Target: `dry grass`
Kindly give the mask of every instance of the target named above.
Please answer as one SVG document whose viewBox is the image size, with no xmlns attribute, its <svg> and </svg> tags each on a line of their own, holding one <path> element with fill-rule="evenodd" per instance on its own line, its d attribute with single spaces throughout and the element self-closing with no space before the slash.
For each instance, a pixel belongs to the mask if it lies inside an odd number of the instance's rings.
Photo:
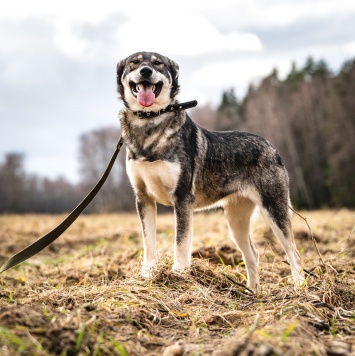
<svg viewBox="0 0 355 356">
<path fill-rule="evenodd" d="M 355 212 L 340 210 L 302 213 L 307 217 L 324 260 L 322 264 L 309 237 L 307 226 L 299 217 L 294 218 L 295 238 L 307 270 L 311 272 L 304 287 L 295 288 L 290 280 L 290 271 L 280 247 L 261 219 L 255 221 L 254 239 L 261 256 L 260 270 L 262 289 L 258 295 L 251 294 L 245 287 L 245 271 L 240 255 L 229 240 L 227 228 L 221 212 L 195 215 L 194 256 L 191 270 L 180 275 L 170 272 L 172 264 L 173 216 L 169 214 L 158 216 L 158 245 L 160 249 L 160 263 L 152 281 L 141 280 L 139 272 L 142 251 L 139 224 L 136 215 L 105 215 L 83 216 L 54 244 L 28 261 L 0 276 L 0 355 L 43 355 L 47 354 L 70 355 L 241 355 L 355 355 Z M 0 216 L 0 263 L 55 226 L 64 216 Z"/>
</svg>

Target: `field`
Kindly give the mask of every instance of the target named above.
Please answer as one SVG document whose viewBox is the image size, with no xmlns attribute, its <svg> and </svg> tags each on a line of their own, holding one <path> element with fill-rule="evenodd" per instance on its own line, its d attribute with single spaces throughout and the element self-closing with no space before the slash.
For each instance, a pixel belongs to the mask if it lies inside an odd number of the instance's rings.
<svg viewBox="0 0 355 356">
<path fill-rule="evenodd" d="M 261 256 L 260 265 L 261 291 L 255 295 L 245 288 L 246 282 L 245 271 L 240 254 L 229 239 L 227 227 L 222 212 L 195 215 L 194 230 L 193 260 L 191 269 L 180 274 L 171 273 L 174 223 L 172 214 L 160 214 L 157 221 L 160 263 L 152 280 L 142 280 L 139 274 L 142 255 L 142 247 L 139 222 L 135 214 L 89 215 L 81 216 L 68 231 L 49 247 L 29 260 L 0 275 L 0 355 L 163 355 L 167 356 L 192 355 L 355 355 L 355 212 L 346 210 L 303 212 L 315 237 L 313 241 L 305 221 L 294 214 L 294 234 L 307 274 L 306 284 L 296 288 L 290 280 L 290 271 L 281 248 L 260 216 L 255 219 L 254 240 Z M 56 226 L 65 216 L 33 215 L 1 215 L 0 220 L 0 263 Z"/>
</svg>

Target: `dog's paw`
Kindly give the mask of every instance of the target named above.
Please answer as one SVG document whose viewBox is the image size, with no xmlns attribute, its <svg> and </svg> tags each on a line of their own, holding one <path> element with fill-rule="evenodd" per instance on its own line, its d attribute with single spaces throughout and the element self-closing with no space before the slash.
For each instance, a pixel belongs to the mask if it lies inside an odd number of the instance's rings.
<svg viewBox="0 0 355 356">
<path fill-rule="evenodd" d="M 174 271 L 181 271 L 190 268 L 191 263 L 189 259 L 175 258 L 175 260 L 173 264 L 172 269 Z"/>
<path fill-rule="evenodd" d="M 190 267 L 176 268 L 173 267 L 172 269 L 172 273 L 177 275 L 181 276 L 189 272 L 190 271 Z"/>
<path fill-rule="evenodd" d="M 292 275 L 294 283 L 296 287 L 301 287 L 305 285 L 305 283 L 306 279 L 303 271 L 292 271 Z"/>
<path fill-rule="evenodd" d="M 297 279 L 294 279 L 294 283 L 296 287 L 303 287 L 305 284 L 306 280 L 304 275 L 302 274 L 301 273 Z"/>
<path fill-rule="evenodd" d="M 261 287 L 259 283 L 259 282 L 253 284 L 252 285 L 248 283 L 247 284 L 247 289 L 245 291 L 248 295 L 248 293 L 250 294 L 251 292 L 257 295 L 261 292 Z"/>
<path fill-rule="evenodd" d="M 156 268 L 154 267 L 142 266 L 141 275 L 142 278 L 147 279 L 152 279 L 156 270 Z"/>
</svg>

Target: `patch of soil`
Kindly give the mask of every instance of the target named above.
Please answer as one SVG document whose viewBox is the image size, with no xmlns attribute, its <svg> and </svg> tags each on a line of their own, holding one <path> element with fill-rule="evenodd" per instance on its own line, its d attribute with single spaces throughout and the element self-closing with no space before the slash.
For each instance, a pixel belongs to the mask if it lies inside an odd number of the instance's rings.
<svg viewBox="0 0 355 356">
<path fill-rule="evenodd" d="M 217 248 L 215 247 L 203 247 L 197 250 L 193 251 L 192 257 L 196 258 L 200 258 L 207 259 L 210 263 L 217 264 L 222 264 L 226 265 L 235 266 L 243 262 L 240 252 L 236 249 L 231 247 L 228 245 L 223 245 Z"/>
</svg>

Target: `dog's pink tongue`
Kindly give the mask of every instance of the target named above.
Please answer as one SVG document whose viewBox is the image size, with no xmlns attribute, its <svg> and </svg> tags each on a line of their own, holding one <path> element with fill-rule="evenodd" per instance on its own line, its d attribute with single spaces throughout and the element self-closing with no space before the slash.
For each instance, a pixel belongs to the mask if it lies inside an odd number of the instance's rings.
<svg viewBox="0 0 355 356">
<path fill-rule="evenodd" d="M 147 107 L 151 106 L 154 103 L 155 99 L 155 95 L 152 88 L 152 85 L 147 85 L 147 86 L 140 84 L 138 84 L 139 90 L 137 97 L 137 100 L 142 106 Z"/>
</svg>

